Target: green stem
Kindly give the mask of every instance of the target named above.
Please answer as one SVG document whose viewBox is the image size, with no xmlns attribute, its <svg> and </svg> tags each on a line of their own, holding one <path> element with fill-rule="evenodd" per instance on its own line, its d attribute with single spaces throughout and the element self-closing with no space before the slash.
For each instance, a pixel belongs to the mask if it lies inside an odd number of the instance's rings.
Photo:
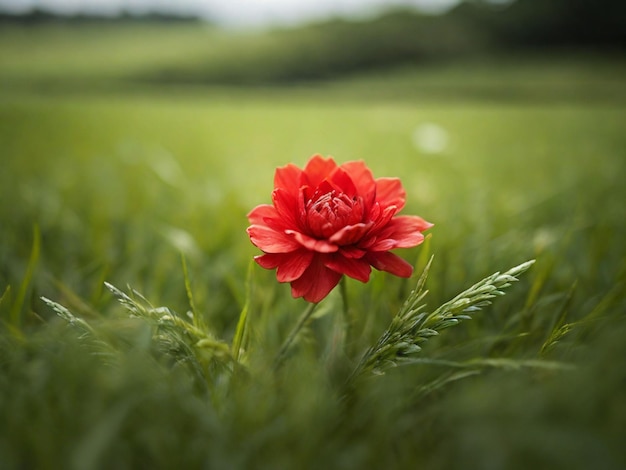
<svg viewBox="0 0 626 470">
<path fill-rule="evenodd" d="M 274 362 L 274 368 L 278 369 L 282 363 L 288 350 L 302 328 L 303 328 L 310 318 L 314 310 L 318 303 L 310 303 L 299 319 L 297 324 L 295 326 L 291 331 L 289 335 L 284 342 L 279 351 Z"/>
<path fill-rule="evenodd" d="M 232 354 L 236 362 L 239 361 L 239 357 L 241 349 L 247 337 L 248 314 L 252 295 L 252 276 L 254 264 L 254 260 L 250 260 L 245 286 L 246 290 L 246 297 L 244 305 L 239 318 L 232 344 Z"/>
<path fill-rule="evenodd" d="M 343 309 L 342 309 L 344 324 L 344 341 L 345 347 L 350 346 L 352 328 L 353 326 L 353 319 L 350 315 L 349 308 L 349 304 L 347 292 L 346 281 L 345 275 L 340 281 L 340 294 L 342 299 L 342 303 Z"/>
</svg>

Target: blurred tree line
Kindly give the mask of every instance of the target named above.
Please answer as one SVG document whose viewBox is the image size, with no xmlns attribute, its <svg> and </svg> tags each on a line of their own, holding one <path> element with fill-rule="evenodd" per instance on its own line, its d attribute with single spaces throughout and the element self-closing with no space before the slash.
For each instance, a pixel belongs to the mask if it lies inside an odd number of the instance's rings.
<svg viewBox="0 0 626 470">
<path fill-rule="evenodd" d="M 417 65 L 467 58 L 508 54 L 512 52 L 547 53 L 566 50 L 590 52 L 598 51 L 604 54 L 623 54 L 626 44 L 626 0 L 521 0 L 505 2 L 493 0 L 467 0 L 443 15 L 425 15 L 409 9 L 392 10 L 368 21 L 351 21 L 339 19 L 307 25 L 293 29 L 274 30 L 263 37 L 235 46 L 219 60 L 186 70 L 179 69 L 161 70 L 158 75 L 149 78 L 166 81 L 217 82 L 232 84 L 286 83 L 332 78 L 347 74 L 396 66 Z"/>
<path fill-rule="evenodd" d="M 113 16 L 109 16 L 94 14 L 81 13 L 70 15 L 62 15 L 40 8 L 35 8 L 23 13 L 18 13 L 4 12 L 0 10 L 0 25 L 35 26 L 54 24 L 71 26 L 72 25 L 117 24 L 148 23 L 160 23 L 164 24 L 175 23 L 198 23 L 206 20 L 202 20 L 196 16 L 182 13 L 176 14 L 165 12 L 154 11 L 145 13 L 136 13 L 123 10 L 118 14 Z"/>
<path fill-rule="evenodd" d="M 183 66 L 164 66 L 139 79 L 160 82 L 182 82 L 244 84 L 285 83 L 323 79 L 369 70 L 408 65 L 419 65 L 456 59 L 522 52 L 549 53 L 556 50 L 599 51 L 604 54 L 623 54 L 626 44 L 626 0 L 466 0 L 443 15 L 424 15 L 410 9 L 391 10 L 367 21 L 353 21 L 338 19 L 291 28 L 277 29 L 231 41 L 226 49 L 211 54 L 205 62 L 199 61 Z M 99 18 L 81 15 L 63 19 L 38 9 L 27 15 L 0 14 L 0 23 L 41 24 L 62 21 L 69 24 L 93 24 Z M 116 19 L 106 19 L 108 23 L 152 22 L 161 24 L 200 21 L 193 17 L 154 13 L 139 16 L 123 13 Z"/>
<path fill-rule="evenodd" d="M 485 31 L 494 45 L 534 48 L 556 46 L 597 46 L 623 49 L 626 44 L 626 3 L 622 0 L 517 0 L 503 7 L 491 0 L 467 0 L 447 15 Z"/>
</svg>

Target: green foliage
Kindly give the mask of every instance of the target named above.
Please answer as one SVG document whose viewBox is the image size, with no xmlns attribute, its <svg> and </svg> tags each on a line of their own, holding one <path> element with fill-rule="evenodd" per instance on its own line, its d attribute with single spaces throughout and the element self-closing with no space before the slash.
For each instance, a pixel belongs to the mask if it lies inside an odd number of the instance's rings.
<svg viewBox="0 0 626 470">
<path fill-rule="evenodd" d="M 456 325 L 463 320 L 469 320 L 472 314 L 491 304 L 490 299 L 503 294 L 502 289 L 509 287 L 511 282 L 517 281 L 516 276 L 526 271 L 535 260 L 524 263 L 502 274 L 498 272 L 486 278 L 459 294 L 430 313 L 423 311 L 427 305 L 422 303 L 427 294 L 425 287 L 427 275 L 432 261 L 432 257 L 419 280 L 417 285 L 374 347 L 370 348 L 365 354 L 353 375 L 358 375 L 366 371 L 382 374 L 388 368 L 412 361 L 416 353 L 422 350 L 421 344 L 438 335 L 441 330 Z"/>
<path fill-rule="evenodd" d="M 153 338 L 158 349 L 174 360 L 175 364 L 187 366 L 195 377 L 199 384 L 210 387 L 214 381 L 212 377 L 215 369 L 232 366 L 232 358 L 228 345 L 216 338 L 214 334 L 205 326 L 200 329 L 193 320 L 194 316 L 193 312 L 189 312 L 192 322 L 187 321 L 166 307 L 155 308 L 139 293 L 131 289 L 129 296 L 107 282 L 107 287 L 130 314 L 131 318 L 140 318 L 153 328 Z"/>
</svg>

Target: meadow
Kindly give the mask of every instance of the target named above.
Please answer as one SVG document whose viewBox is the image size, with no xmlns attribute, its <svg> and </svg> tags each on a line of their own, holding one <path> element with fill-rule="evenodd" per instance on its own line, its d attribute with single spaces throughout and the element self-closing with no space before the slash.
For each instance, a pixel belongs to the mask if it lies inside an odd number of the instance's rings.
<svg viewBox="0 0 626 470">
<path fill-rule="evenodd" d="M 0 31 L 0 460 L 2 468 L 429 468 L 562 468 L 623 468 L 626 421 L 626 185 L 626 90 L 624 65 L 614 59 L 585 56 L 474 62 L 376 72 L 317 83 L 239 87 L 155 80 L 161 70 L 221 68 L 232 47 L 244 48 L 256 40 L 178 25 L 167 34 L 149 27 L 124 30 L 17 29 Z M 436 224 L 423 246 L 396 252 L 417 267 L 413 278 L 401 279 L 376 271 L 367 285 L 348 278 L 345 297 L 335 290 L 320 306 L 279 370 L 271 364 L 307 302 L 291 299 L 289 286 L 250 261 L 259 253 L 246 234 L 248 211 L 270 200 L 274 169 L 292 162 L 302 167 L 314 153 L 333 156 L 338 162 L 363 159 L 376 176 L 400 176 L 408 194 L 404 214 L 417 214 Z M 530 269 L 489 305 L 421 344 L 421 350 L 381 375 L 371 373 L 349 380 L 361 356 L 378 340 L 410 294 L 431 256 L 424 310 L 430 312 L 489 275 L 535 260 Z M 347 308 L 351 324 L 347 336 L 342 313 Z"/>
</svg>

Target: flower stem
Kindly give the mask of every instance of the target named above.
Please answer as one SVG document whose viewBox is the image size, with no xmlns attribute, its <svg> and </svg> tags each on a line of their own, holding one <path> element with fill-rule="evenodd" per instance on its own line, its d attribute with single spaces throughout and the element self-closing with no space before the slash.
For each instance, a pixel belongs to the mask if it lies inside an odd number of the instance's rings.
<svg viewBox="0 0 626 470">
<path fill-rule="evenodd" d="M 344 325 L 344 347 L 348 347 L 350 345 L 352 328 L 353 326 L 353 319 L 350 314 L 348 297 L 347 293 L 346 280 L 345 276 L 341 278 L 339 286 L 342 302 L 342 309 Z"/>
<path fill-rule="evenodd" d="M 291 331 L 289 335 L 284 342 L 281 347 L 278 353 L 274 362 L 274 368 L 278 369 L 282 363 L 285 357 L 288 350 L 302 328 L 303 328 L 310 318 L 314 310 L 318 303 L 310 303 L 307 308 L 300 317 L 297 323 Z"/>
</svg>

